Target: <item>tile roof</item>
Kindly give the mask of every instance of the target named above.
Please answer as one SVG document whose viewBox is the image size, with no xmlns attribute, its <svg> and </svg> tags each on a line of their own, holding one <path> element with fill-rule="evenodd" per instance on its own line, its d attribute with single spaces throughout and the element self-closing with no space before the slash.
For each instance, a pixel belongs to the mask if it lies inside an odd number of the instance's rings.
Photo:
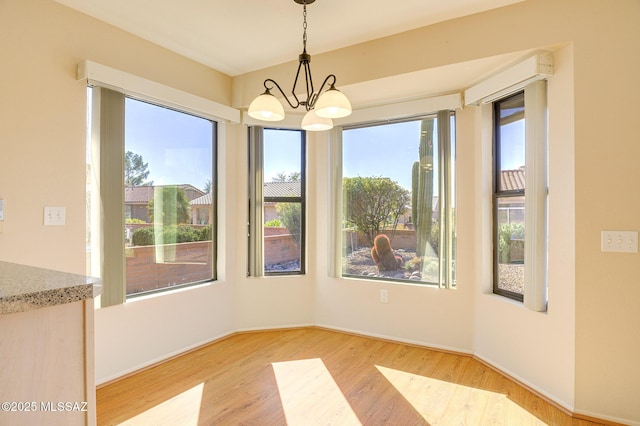
<svg viewBox="0 0 640 426">
<path fill-rule="evenodd" d="M 140 186 L 136 187 L 125 187 L 125 203 L 128 204 L 138 203 L 142 203 L 146 204 L 153 198 L 154 190 L 154 186 Z"/>
<path fill-rule="evenodd" d="M 294 181 L 289 181 L 281 182 L 264 182 L 263 197 L 301 197 L 301 189 L 300 182 Z"/>
<path fill-rule="evenodd" d="M 524 166 L 518 169 L 514 170 L 504 170 L 501 172 L 500 183 L 500 190 L 505 191 L 523 191 L 525 188 L 525 170 Z"/>
<path fill-rule="evenodd" d="M 187 193 L 187 197 L 197 195 L 204 194 L 204 192 L 189 184 L 180 184 L 178 185 L 165 185 L 147 186 L 129 187 L 125 187 L 125 204 L 145 204 L 153 199 L 155 188 L 161 188 L 165 186 L 176 186 L 182 189 Z"/>
<path fill-rule="evenodd" d="M 300 197 L 300 182 L 289 181 L 287 182 L 268 182 L 264 183 L 263 196 L 266 197 Z M 211 194 L 206 194 L 195 199 L 190 202 L 191 205 L 212 205 L 212 198 Z M 267 202 L 268 205 L 275 204 Z"/>
<path fill-rule="evenodd" d="M 191 205 L 212 205 L 212 198 L 211 193 L 208 193 L 195 199 L 190 202 Z"/>
</svg>

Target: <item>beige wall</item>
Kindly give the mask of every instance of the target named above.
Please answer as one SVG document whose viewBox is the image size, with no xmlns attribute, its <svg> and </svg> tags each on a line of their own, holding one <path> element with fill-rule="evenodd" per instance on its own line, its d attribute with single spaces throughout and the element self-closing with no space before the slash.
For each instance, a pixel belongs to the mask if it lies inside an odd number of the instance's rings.
<svg viewBox="0 0 640 426">
<path fill-rule="evenodd" d="M 0 72 L 0 145 L 0 197 L 5 200 L 6 213 L 0 240 L 0 259 L 17 262 L 36 256 L 38 266 L 79 273 L 85 273 L 85 182 L 85 162 L 86 82 L 76 81 L 76 69 L 79 62 L 86 59 L 101 63 L 227 104 L 230 100 L 231 81 L 229 77 L 48 0 L 29 0 L 25 1 L 3 0 L 0 4 L 0 50 L 2 57 Z M 62 227 L 43 227 L 43 206 L 65 206 L 67 226 Z"/>
<path fill-rule="evenodd" d="M 468 286 L 475 287 L 475 300 L 467 304 L 462 294 L 448 306 L 454 322 L 450 336 L 439 336 L 437 331 L 426 331 L 431 318 L 433 296 L 413 307 L 413 290 L 403 287 L 392 290 L 400 294 L 402 308 L 395 310 L 374 303 L 378 285 L 326 280 L 320 267 L 317 288 L 317 320 L 337 327 L 352 328 L 373 333 L 390 331 L 394 336 L 412 339 L 425 332 L 427 341 L 464 346 L 466 326 L 474 328 L 472 349 L 535 387 L 552 394 L 560 402 L 585 414 L 605 416 L 615 420 L 640 422 L 640 408 L 633 399 L 640 391 L 640 368 L 636 361 L 640 348 L 638 337 L 640 288 L 640 255 L 601 253 L 599 231 L 609 229 L 640 230 L 640 193 L 632 188 L 640 179 L 638 132 L 635 123 L 640 113 L 636 100 L 640 94 L 640 2 L 633 0 L 608 2 L 569 0 L 529 0 L 522 3 L 315 56 L 315 71 L 322 74 L 330 70 L 339 76 L 342 90 L 348 94 L 349 86 L 358 82 L 517 51 L 544 48 L 554 50 L 559 72 L 550 97 L 550 204 L 549 314 L 530 314 L 486 294 L 485 254 L 486 230 L 476 229 L 487 224 L 482 198 L 467 206 L 477 208 L 470 219 L 460 213 L 459 245 L 478 244 L 465 263 L 459 261 L 460 294 Z M 234 78 L 233 105 L 247 106 L 264 75 L 284 82 L 291 63 Z M 460 197 L 465 184 L 483 176 L 482 169 L 470 176 L 459 166 Z M 466 241 L 472 235 L 463 233 L 466 219 L 475 224 L 475 241 Z M 489 160 L 478 150 L 474 167 L 485 167 Z M 465 325 L 468 310 L 475 310 L 475 319 Z M 481 122 L 472 137 L 480 145 Z M 419 331 L 413 321 L 423 321 L 424 327 Z M 412 294 L 407 305 L 404 294 Z M 459 116 L 472 119 L 466 111 Z M 529 356 L 519 358 L 527 349 Z"/>
<path fill-rule="evenodd" d="M 0 235 L 0 260 L 85 274 L 86 260 L 85 228 L 86 82 L 75 80 L 78 62 L 88 59 L 228 105 L 231 98 L 231 81 L 230 77 L 48 0 L 0 0 L 0 7 L 0 100 L 0 197 L 5 200 L 5 218 Z M 224 252 L 219 267 L 222 279 L 214 285 L 96 311 L 96 377 L 105 380 L 228 333 L 234 328 L 233 289 L 224 279 L 227 269 Z M 65 206 L 67 225 L 62 227 L 43 227 L 43 206 Z M 220 151 L 223 174 L 228 154 L 235 162 L 235 150 Z M 235 138 L 235 132 L 222 125 L 220 129 Z M 227 204 L 222 202 L 220 207 L 223 218 Z M 223 200 L 227 190 L 223 187 L 220 191 Z M 233 250 L 234 244 L 232 240 L 227 246 Z M 222 228 L 221 239 L 227 235 Z"/>
<path fill-rule="evenodd" d="M 245 200 L 240 189 L 245 187 L 246 131 L 240 126 L 225 126 L 221 147 L 221 251 L 219 283 L 96 311 L 96 366 L 100 382 L 239 329 L 315 324 L 475 353 L 577 412 L 640 425 L 639 389 L 640 317 L 640 255 L 604 253 L 599 250 L 601 229 L 640 230 L 640 193 L 632 188 L 640 179 L 637 121 L 640 95 L 640 3 L 636 0 L 596 1 L 572 0 L 529 0 L 515 5 L 419 29 L 388 38 L 314 56 L 314 74 L 337 73 L 343 90 L 365 81 L 502 54 L 552 47 L 558 75 L 550 79 L 550 208 L 549 313 L 534 313 L 487 293 L 486 141 L 482 108 L 470 107 L 458 113 L 459 250 L 457 291 L 328 278 L 330 248 L 327 234 L 329 211 L 327 134 L 314 134 L 309 139 L 309 199 L 308 274 L 303 277 L 246 279 Z M 227 104 L 246 107 L 266 75 L 286 82 L 291 63 L 232 79 L 47 0 L 0 0 L 0 51 L 4 60 L 0 72 L 0 197 L 5 200 L 5 219 L 0 237 L 0 259 L 19 263 L 36 255 L 35 265 L 82 273 L 85 267 L 85 86 L 75 79 L 75 66 L 85 58 Z M 67 209 L 67 227 L 42 227 L 42 206 L 63 204 Z M 379 288 L 389 289 L 389 304 L 378 303 Z"/>
</svg>

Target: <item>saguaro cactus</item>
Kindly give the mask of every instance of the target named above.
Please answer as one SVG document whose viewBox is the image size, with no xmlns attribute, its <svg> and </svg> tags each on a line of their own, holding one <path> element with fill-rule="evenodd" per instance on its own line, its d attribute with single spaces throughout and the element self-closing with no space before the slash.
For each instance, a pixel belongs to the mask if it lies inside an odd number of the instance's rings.
<svg viewBox="0 0 640 426">
<path fill-rule="evenodd" d="M 419 160 L 414 163 L 412 169 L 412 216 L 416 233 L 417 244 L 416 247 L 416 256 L 420 257 L 426 255 L 425 250 L 430 239 L 432 221 L 433 199 L 433 138 L 434 118 L 428 118 L 421 121 L 421 130 L 419 150 Z"/>
</svg>

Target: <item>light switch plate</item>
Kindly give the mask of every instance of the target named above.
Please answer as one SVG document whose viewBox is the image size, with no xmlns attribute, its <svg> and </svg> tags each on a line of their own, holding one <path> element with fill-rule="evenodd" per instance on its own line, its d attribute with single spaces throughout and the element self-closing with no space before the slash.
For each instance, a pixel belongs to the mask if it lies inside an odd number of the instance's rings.
<svg viewBox="0 0 640 426">
<path fill-rule="evenodd" d="M 4 219 L 4 200 L 2 199 L 0 199 L 0 221 L 3 221 Z"/>
<path fill-rule="evenodd" d="M 638 253 L 638 231 L 601 231 L 601 250 L 604 252 L 615 252 Z"/>
<path fill-rule="evenodd" d="M 64 226 L 66 222 L 66 211 L 65 207 L 44 207 L 44 226 Z"/>
</svg>

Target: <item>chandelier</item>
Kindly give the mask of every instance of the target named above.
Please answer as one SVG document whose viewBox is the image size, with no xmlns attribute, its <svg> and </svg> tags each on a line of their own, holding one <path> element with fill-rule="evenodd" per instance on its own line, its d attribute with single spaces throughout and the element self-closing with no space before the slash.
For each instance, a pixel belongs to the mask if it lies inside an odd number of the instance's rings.
<svg viewBox="0 0 640 426">
<path fill-rule="evenodd" d="M 268 77 L 264 82 L 265 92 L 254 99 L 249 106 L 248 113 L 250 117 L 265 121 L 278 121 L 283 120 L 285 115 L 283 105 L 270 91 L 276 89 L 280 92 L 291 108 L 296 109 L 303 106 L 307 112 L 302 121 L 302 129 L 312 131 L 327 130 L 333 127 L 333 118 L 338 118 L 350 115 L 352 111 L 350 102 L 345 95 L 335 88 L 336 78 L 334 74 L 327 76 L 317 92 L 315 92 L 311 73 L 310 62 L 311 56 L 306 52 L 307 32 L 307 13 L 306 6 L 316 0 L 293 0 L 297 3 L 303 5 L 303 51 L 299 56 L 299 64 L 291 92 L 294 101 L 290 100 L 276 81 Z M 304 72 L 306 95 L 301 101 L 296 94 L 301 72 Z M 328 90 L 323 91 L 328 84 Z"/>
</svg>

